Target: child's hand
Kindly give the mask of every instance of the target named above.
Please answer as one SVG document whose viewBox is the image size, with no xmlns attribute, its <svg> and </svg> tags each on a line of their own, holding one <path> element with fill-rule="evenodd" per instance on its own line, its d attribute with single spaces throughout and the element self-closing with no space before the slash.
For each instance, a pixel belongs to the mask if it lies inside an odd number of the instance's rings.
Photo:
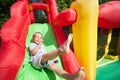
<svg viewBox="0 0 120 80">
<path fill-rule="evenodd" d="M 41 40 L 43 39 L 39 40 L 37 44 L 40 45 L 44 44 L 43 43 L 43 40 Z"/>
<path fill-rule="evenodd" d="M 39 48 L 41 48 L 42 43 L 43 45 L 43 40 L 42 40 L 37 43 Z"/>
</svg>

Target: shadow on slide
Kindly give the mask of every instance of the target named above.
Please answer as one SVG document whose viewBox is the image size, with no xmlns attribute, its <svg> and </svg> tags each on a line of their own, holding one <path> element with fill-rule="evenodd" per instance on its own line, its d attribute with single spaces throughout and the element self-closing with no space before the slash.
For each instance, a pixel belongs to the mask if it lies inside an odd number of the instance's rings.
<svg viewBox="0 0 120 80">
<path fill-rule="evenodd" d="M 36 24 L 31 24 L 29 27 L 28 36 L 27 34 L 26 43 L 26 53 L 24 61 L 17 75 L 16 80 L 63 80 L 63 79 L 57 76 L 54 72 L 50 70 L 45 68 L 43 69 L 38 70 L 33 68 L 30 63 L 29 61 L 30 55 L 29 57 L 29 52 L 28 47 L 31 41 L 32 36 L 34 32 L 41 32 L 43 36 L 44 41 L 44 45 L 46 46 L 47 51 L 51 51 L 52 49 L 56 49 L 58 47 L 57 44 L 54 33 L 53 34 L 52 28 L 50 24 L 42 24 L 34 23 Z M 61 61 L 59 57 L 55 58 L 59 61 L 58 65 L 62 68 Z"/>
</svg>

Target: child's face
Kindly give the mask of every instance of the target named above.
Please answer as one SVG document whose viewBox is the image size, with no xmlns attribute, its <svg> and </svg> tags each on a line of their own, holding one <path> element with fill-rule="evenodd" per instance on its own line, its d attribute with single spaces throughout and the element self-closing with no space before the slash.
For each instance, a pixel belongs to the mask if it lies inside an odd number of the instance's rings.
<svg viewBox="0 0 120 80">
<path fill-rule="evenodd" d="M 42 35 L 38 33 L 35 33 L 33 37 L 33 42 L 35 42 L 37 44 L 42 44 L 43 42 Z"/>
</svg>

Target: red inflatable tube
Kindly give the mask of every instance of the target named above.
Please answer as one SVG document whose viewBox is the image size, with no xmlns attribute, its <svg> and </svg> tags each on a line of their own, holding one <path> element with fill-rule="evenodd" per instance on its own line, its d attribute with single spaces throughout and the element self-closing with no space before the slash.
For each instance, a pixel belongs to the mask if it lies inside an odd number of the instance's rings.
<svg viewBox="0 0 120 80">
<path fill-rule="evenodd" d="M 109 2 L 108 2 L 99 6 L 99 13 L 98 26 L 101 28 L 109 29 L 114 28 L 119 28 L 120 26 L 120 1 L 111 1 Z"/>
<path fill-rule="evenodd" d="M 72 74 L 76 72 L 80 67 L 80 66 L 77 61 L 77 59 L 74 53 L 73 52 L 72 50 L 69 54 L 62 54 L 61 57 L 64 69 L 70 73 L 72 73 Z M 54 26 L 54 30 L 58 44 L 59 46 L 63 44 L 62 43 L 66 40 L 66 36 L 63 31 L 62 28 L 63 27 L 58 27 Z"/>
<path fill-rule="evenodd" d="M 43 10 L 47 11 L 48 9 L 48 5 L 43 3 L 39 3 L 35 2 L 37 3 L 32 3 L 30 4 L 33 10 Z"/>
<path fill-rule="evenodd" d="M 45 3 L 47 3 L 49 7 L 50 19 L 51 23 L 53 24 L 55 19 L 58 15 L 58 10 L 57 12 L 56 4 L 55 0 L 43 0 L 47 2 Z"/>
<path fill-rule="evenodd" d="M 11 8 L 11 17 L 2 27 L 1 31 L 2 45 L 0 51 L 0 80 L 15 80 L 17 73 L 24 59 L 25 53 L 25 45 L 26 37 L 28 30 L 28 26 L 31 22 L 30 21 L 31 19 L 29 18 L 30 14 L 29 13 L 29 9 L 26 3 L 22 2 L 23 1 L 19 1 L 15 3 Z"/>
<path fill-rule="evenodd" d="M 69 14 L 69 8 L 68 11 L 64 11 L 59 14 L 58 14 L 56 6 L 56 4 L 55 0 L 46 0 L 50 9 L 50 12 L 51 22 L 53 26 L 52 25 L 53 29 L 53 30 L 56 36 L 57 41 L 59 46 L 63 44 L 62 43 L 66 40 L 66 36 L 63 31 L 61 26 L 62 25 L 62 26 L 66 26 L 68 24 L 70 24 L 76 20 L 74 20 L 76 17 L 74 15 L 73 20 L 73 21 L 69 20 L 70 19 L 72 18 L 68 18 L 68 20 L 67 19 L 65 20 L 63 19 L 67 17 L 65 17 L 63 16 L 68 16 L 68 17 L 72 15 L 70 14 L 76 14 L 75 13 L 74 9 L 73 11 L 72 9 L 70 13 Z M 65 70 L 71 73 L 75 73 L 79 68 L 80 67 L 78 63 L 74 53 L 71 51 L 68 56 L 66 53 L 66 55 L 62 55 L 61 58 L 62 58 L 63 66 Z M 62 22 L 63 24 L 63 25 L 58 24 L 57 22 Z M 68 22 L 69 23 L 65 23 L 67 20 Z M 72 11 L 74 12 L 72 13 L 71 13 Z M 55 25 L 53 24 L 56 23 Z M 60 20 L 61 18 L 61 21 Z M 72 22 L 69 22 L 70 21 Z"/>
<path fill-rule="evenodd" d="M 65 10 L 64 10 L 60 13 L 59 14 L 54 21 L 53 25 L 56 26 L 67 26 L 73 24 L 76 20 L 77 19 L 76 15 L 77 15 L 75 10 L 71 9 L 67 9 Z"/>
</svg>

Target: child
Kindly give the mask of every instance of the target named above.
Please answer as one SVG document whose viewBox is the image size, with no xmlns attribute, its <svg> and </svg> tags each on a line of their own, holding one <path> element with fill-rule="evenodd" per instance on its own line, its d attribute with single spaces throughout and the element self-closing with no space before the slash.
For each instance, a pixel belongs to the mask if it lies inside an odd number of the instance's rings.
<svg viewBox="0 0 120 80">
<path fill-rule="evenodd" d="M 73 35 L 71 34 L 69 34 L 67 40 L 57 49 L 50 52 L 46 52 L 45 46 L 43 45 L 43 41 L 42 34 L 39 32 L 35 32 L 33 35 L 33 39 L 32 37 L 33 42 L 30 44 L 29 48 L 31 56 L 31 62 L 32 66 L 38 69 L 40 69 L 44 67 L 50 68 L 49 69 L 54 71 L 57 75 L 66 79 L 67 80 L 83 80 L 84 76 L 85 78 L 85 73 L 84 68 L 81 67 L 75 74 L 71 74 L 60 68 L 55 62 L 56 61 L 50 62 L 50 60 L 52 60 L 58 56 L 64 53 L 68 53 L 70 52 L 70 48 L 69 47 L 72 40 Z"/>
</svg>

